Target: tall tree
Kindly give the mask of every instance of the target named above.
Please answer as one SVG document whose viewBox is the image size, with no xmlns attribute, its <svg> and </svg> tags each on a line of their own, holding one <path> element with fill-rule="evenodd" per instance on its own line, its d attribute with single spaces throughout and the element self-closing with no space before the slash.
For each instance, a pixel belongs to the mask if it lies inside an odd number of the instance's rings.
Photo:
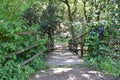
<svg viewBox="0 0 120 80">
<path fill-rule="evenodd" d="M 72 15 L 69 2 L 68 0 L 64 0 L 66 1 L 62 1 L 67 5 L 68 11 L 68 17 L 70 22 L 72 23 L 73 21 Z M 73 39 L 75 37 L 74 32 L 74 27 L 72 25 L 71 23 L 71 34 Z"/>
<path fill-rule="evenodd" d="M 47 47 L 53 47 L 54 45 L 54 39 L 53 38 L 54 32 L 58 23 L 57 9 L 57 6 L 52 3 L 51 0 L 49 0 L 48 5 L 44 11 L 43 9 L 42 15 L 40 21 L 41 19 L 40 24 L 40 31 L 42 31 L 44 33 L 48 34 L 48 35 L 50 46 Z"/>
<path fill-rule="evenodd" d="M 83 6 L 84 13 L 84 17 L 86 22 L 88 23 L 87 15 L 86 6 L 86 0 L 82 0 L 84 7 Z"/>
<path fill-rule="evenodd" d="M 75 14 L 77 10 L 77 5 L 78 1 L 76 0 L 74 0 L 73 5 L 74 8 L 72 12 L 72 15 L 75 21 L 76 15 L 77 14 Z"/>
</svg>

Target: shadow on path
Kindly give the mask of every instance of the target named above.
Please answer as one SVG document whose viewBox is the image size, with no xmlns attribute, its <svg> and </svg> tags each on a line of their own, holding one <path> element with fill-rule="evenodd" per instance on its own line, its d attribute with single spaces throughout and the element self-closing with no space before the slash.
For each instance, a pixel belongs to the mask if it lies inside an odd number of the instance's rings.
<svg viewBox="0 0 120 80">
<path fill-rule="evenodd" d="M 92 70 L 88 70 L 90 69 L 84 67 L 84 66 L 82 65 L 86 63 L 81 59 L 80 60 L 77 56 L 73 55 L 74 54 L 70 52 L 67 47 L 64 47 L 67 45 L 58 45 L 54 46 L 57 48 L 58 46 L 58 49 L 57 49 L 49 55 L 49 56 L 46 62 L 52 67 L 48 70 L 38 72 L 31 76 L 28 80 L 114 80 L 116 79 L 111 79 L 107 77 L 106 77 L 101 73 L 97 71 Z M 117 78 L 116 80 L 118 80 Z"/>
</svg>

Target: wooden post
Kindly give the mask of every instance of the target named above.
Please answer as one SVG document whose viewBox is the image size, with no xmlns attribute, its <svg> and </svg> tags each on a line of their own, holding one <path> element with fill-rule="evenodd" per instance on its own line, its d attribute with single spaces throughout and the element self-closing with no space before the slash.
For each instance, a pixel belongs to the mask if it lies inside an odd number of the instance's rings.
<svg viewBox="0 0 120 80">
<path fill-rule="evenodd" d="M 83 57 L 84 51 L 83 53 L 84 49 L 83 51 L 84 43 L 81 43 L 81 57 Z"/>
</svg>

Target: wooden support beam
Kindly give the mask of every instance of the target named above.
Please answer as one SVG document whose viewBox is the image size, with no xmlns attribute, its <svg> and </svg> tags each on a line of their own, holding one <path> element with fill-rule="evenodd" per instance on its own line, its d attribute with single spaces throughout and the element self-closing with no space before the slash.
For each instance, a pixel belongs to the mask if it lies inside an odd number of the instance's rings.
<svg viewBox="0 0 120 80">
<path fill-rule="evenodd" d="M 26 60 L 22 63 L 23 66 L 30 62 L 35 58 L 39 56 L 39 55 L 43 53 L 37 53 L 37 54 L 30 58 Z"/>
<path fill-rule="evenodd" d="M 36 54 L 32 57 L 26 60 L 22 63 L 23 66 L 30 62 L 35 58 L 39 56 L 39 55 L 44 53 L 45 51 L 44 52 L 38 53 Z M 53 48 L 49 49 L 50 50 L 55 48 Z M 46 52 L 47 51 L 49 50 L 46 50 Z"/>
<path fill-rule="evenodd" d="M 85 33 L 76 38 L 72 38 L 74 39 L 72 40 L 82 38 L 84 36 L 88 34 L 88 32 Z"/>
<path fill-rule="evenodd" d="M 23 50 L 12 52 L 17 55 L 18 55 L 22 53 L 31 49 L 39 46 L 41 44 L 35 44 L 33 45 L 32 45 L 23 49 Z M 9 55 L 5 56 L 6 60 L 8 57 L 9 59 L 11 54 L 7 54 Z"/>
<path fill-rule="evenodd" d="M 15 34 L 20 35 L 26 35 L 33 34 L 37 34 L 37 32 L 20 32 Z"/>
</svg>

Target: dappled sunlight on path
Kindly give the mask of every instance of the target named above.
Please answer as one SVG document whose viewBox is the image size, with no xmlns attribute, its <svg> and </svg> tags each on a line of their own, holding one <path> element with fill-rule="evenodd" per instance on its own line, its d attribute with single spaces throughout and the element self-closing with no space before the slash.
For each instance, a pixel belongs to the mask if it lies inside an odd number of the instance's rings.
<svg viewBox="0 0 120 80">
<path fill-rule="evenodd" d="M 59 48 L 53 51 L 55 52 L 52 52 L 47 60 L 47 63 L 51 66 L 55 66 L 59 65 L 63 66 L 63 65 L 67 66 L 80 64 L 84 64 L 84 61 L 83 60 L 78 58 L 77 56 L 73 55 L 74 54 L 70 52 L 67 47 L 58 45 L 54 47 L 58 47 Z M 61 48 L 60 49 L 60 47 L 61 47 Z"/>
<path fill-rule="evenodd" d="M 80 59 L 68 50 L 68 47 L 64 47 L 68 45 L 56 45 L 55 48 L 58 48 L 51 53 L 50 54 L 46 62 L 52 67 L 48 70 L 38 72 L 31 76 L 28 80 L 113 80 L 106 77 L 101 73 L 97 71 L 91 70 L 90 70 L 82 65 L 86 63 L 81 59 Z"/>
<path fill-rule="evenodd" d="M 106 77 L 104 77 L 104 75 L 97 71 L 88 70 L 87 68 L 79 67 L 60 67 L 62 68 L 58 67 L 60 68 L 52 68 L 49 70 L 38 72 L 34 75 L 33 75 L 31 79 L 28 80 L 111 80 L 109 79 Z"/>
</svg>

